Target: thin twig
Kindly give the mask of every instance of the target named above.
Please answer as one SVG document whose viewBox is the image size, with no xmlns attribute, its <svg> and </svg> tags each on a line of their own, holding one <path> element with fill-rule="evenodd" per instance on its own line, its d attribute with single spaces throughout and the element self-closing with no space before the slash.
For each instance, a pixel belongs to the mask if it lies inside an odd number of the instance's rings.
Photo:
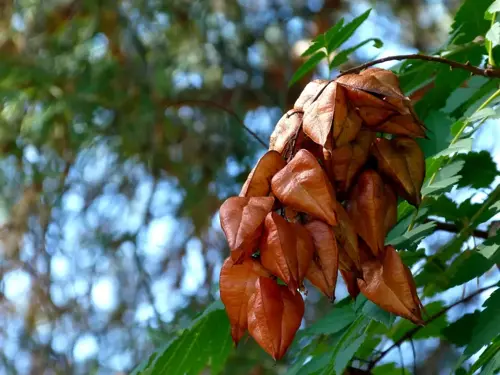
<svg viewBox="0 0 500 375">
<path fill-rule="evenodd" d="M 399 347 L 398 345 L 399 354 L 400 358 L 401 370 L 402 375 L 405 375 L 405 366 L 404 362 L 403 353 L 400 345 Z"/>
<path fill-rule="evenodd" d="M 192 100 L 183 100 L 178 102 L 172 103 L 166 103 L 165 107 L 175 107 L 177 108 L 184 105 L 193 105 L 198 106 L 213 107 L 221 110 L 227 113 L 233 117 L 253 138 L 265 148 L 267 149 L 268 145 L 253 131 L 247 126 L 244 123 L 236 113 L 230 109 L 219 103 L 208 100 L 200 100 L 194 99 Z"/>
<path fill-rule="evenodd" d="M 413 355 L 413 371 L 414 375 L 417 375 L 417 360 L 415 347 L 413 338 L 411 338 L 410 341 L 412 351 Z"/>
<path fill-rule="evenodd" d="M 476 296 L 490 289 L 497 287 L 499 285 L 496 283 L 479 289 L 472 293 L 468 296 L 464 298 L 459 300 L 443 309 L 429 318 L 425 323 L 426 324 L 430 323 L 445 314 L 451 309 L 456 306 L 463 303 L 467 302 L 472 299 Z M 400 346 L 403 342 L 411 338 L 423 328 L 426 326 L 424 325 L 420 326 L 417 326 L 410 330 L 392 345 L 387 349 L 381 352 L 379 356 L 372 360 L 368 368 L 371 369 L 386 355 L 395 348 Z"/>
<path fill-rule="evenodd" d="M 424 222 L 431 222 L 435 224 L 437 230 L 446 231 L 446 232 L 455 233 L 459 233 L 460 229 L 456 225 L 451 223 L 441 222 L 433 220 L 427 220 Z M 476 229 L 472 231 L 472 236 L 477 238 L 486 239 L 488 238 L 488 233 L 485 231 Z"/>
<path fill-rule="evenodd" d="M 389 61 L 412 60 L 421 60 L 440 63 L 449 65 L 450 67 L 468 71 L 474 75 L 482 76 L 492 78 L 500 78 L 500 69 L 489 68 L 483 69 L 470 65 L 470 63 L 461 63 L 441 57 L 416 54 L 407 54 L 405 55 L 400 55 L 390 56 L 368 62 L 348 70 L 341 72 L 339 76 L 358 73 L 363 70 L 374 65 Z"/>
</svg>

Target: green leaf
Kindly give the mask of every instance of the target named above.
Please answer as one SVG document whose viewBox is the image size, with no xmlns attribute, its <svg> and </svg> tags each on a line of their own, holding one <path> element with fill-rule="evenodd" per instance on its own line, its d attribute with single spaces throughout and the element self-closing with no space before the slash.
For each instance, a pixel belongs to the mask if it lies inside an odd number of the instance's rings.
<svg viewBox="0 0 500 375">
<path fill-rule="evenodd" d="M 355 312 L 351 304 L 341 307 L 336 307 L 332 309 L 329 313 L 322 318 L 318 320 L 309 327 L 304 330 L 302 334 L 306 336 L 308 335 L 331 334 L 339 332 L 351 324 L 355 320 L 356 316 Z"/>
<path fill-rule="evenodd" d="M 483 256 L 478 252 L 474 250 L 465 250 L 457 257 L 447 269 L 446 275 L 449 279 L 449 284 L 446 289 L 462 284 L 482 275 L 492 267 L 495 265 L 492 262 Z"/>
<path fill-rule="evenodd" d="M 464 187 L 468 186 L 477 189 L 489 187 L 493 182 L 499 173 L 496 163 L 492 159 L 491 154 L 487 151 L 483 151 L 479 152 L 471 152 L 467 154 L 457 156 L 457 160 L 464 160 L 464 165 L 460 172 L 461 178 L 458 183 L 458 187 Z"/>
<path fill-rule="evenodd" d="M 427 92 L 423 98 L 415 104 L 415 110 L 421 119 L 425 119 L 434 111 L 440 110 L 446 106 L 448 97 L 466 81 L 470 78 L 470 73 L 456 69 L 450 70 L 449 67 L 441 64 L 437 69 L 437 73 L 435 76 L 433 88 Z M 464 50 L 455 52 L 447 57 L 453 60 L 464 63 L 468 61 L 473 65 L 479 65 L 482 61 L 484 50 L 482 46 L 477 45 Z"/>
<path fill-rule="evenodd" d="M 480 315 L 480 311 L 476 311 L 471 314 L 466 314 L 459 319 L 452 323 L 441 331 L 446 340 L 458 346 L 466 346 L 469 342 L 475 328 L 479 320 Z"/>
<path fill-rule="evenodd" d="M 451 163 L 441 169 L 437 172 L 436 177 L 431 183 L 430 181 L 422 188 L 422 192 L 423 196 L 438 193 L 442 193 L 449 190 L 456 184 L 457 184 L 461 177 L 459 173 L 462 169 L 465 163 L 464 161 L 458 160 Z"/>
<path fill-rule="evenodd" d="M 426 339 L 432 337 L 441 337 L 441 330 L 445 328 L 448 324 L 446 314 L 443 315 L 429 323 L 418 331 L 413 337 L 415 340 Z M 387 336 L 394 341 L 398 341 L 400 339 L 411 330 L 418 326 L 405 319 L 401 319 L 396 323 L 388 333 Z M 442 311 L 445 307 L 442 301 L 435 301 L 425 306 L 425 310 L 428 316 L 432 316 Z"/>
<path fill-rule="evenodd" d="M 457 153 L 468 152 L 472 151 L 472 140 L 471 138 L 467 138 L 458 141 L 453 144 L 450 144 L 447 148 L 435 155 L 435 157 L 446 156 L 451 156 Z"/>
<path fill-rule="evenodd" d="M 319 51 L 310 58 L 303 64 L 299 67 L 291 79 L 289 84 L 289 88 L 291 86 L 299 80 L 304 76 L 310 71 L 316 68 L 316 67 L 322 59 L 326 57 L 326 55 L 324 51 Z"/>
<path fill-rule="evenodd" d="M 324 46 L 330 53 L 333 52 L 328 47 L 330 43 L 334 40 L 343 28 L 344 26 L 344 18 L 341 18 L 338 22 L 327 31 L 324 35 Z"/>
<path fill-rule="evenodd" d="M 327 48 L 327 52 L 331 53 L 341 46 L 344 42 L 348 40 L 352 35 L 361 25 L 368 17 L 372 9 L 368 9 L 368 10 L 348 23 L 331 38 L 328 43 Z"/>
<path fill-rule="evenodd" d="M 488 13 L 491 14 L 498 12 L 500 12 L 500 0 L 495 0 L 489 7 L 487 10 Z"/>
<path fill-rule="evenodd" d="M 493 357 L 483 368 L 481 375 L 489 375 L 498 374 L 498 370 L 500 369 L 500 351 L 498 351 Z"/>
<path fill-rule="evenodd" d="M 403 251 L 399 252 L 400 256 L 401 257 L 404 264 L 410 268 L 419 261 L 425 258 L 426 258 L 426 256 L 425 249 L 419 249 L 415 251 Z"/>
<path fill-rule="evenodd" d="M 308 48 L 307 50 L 303 52 L 301 56 L 304 57 L 310 56 L 311 55 L 320 50 L 320 49 L 325 47 L 323 43 L 320 40 L 316 41 L 316 40 L 312 42 L 312 43 Z"/>
<path fill-rule="evenodd" d="M 493 116 L 496 116 L 496 111 L 492 108 L 488 107 L 480 110 L 476 112 L 471 116 L 468 119 L 469 122 L 474 122 L 486 119 Z"/>
<path fill-rule="evenodd" d="M 493 47 L 500 45 L 500 22 L 495 22 L 491 27 L 486 34 L 485 38 L 491 42 Z"/>
<path fill-rule="evenodd" d="M 383 43 L 380 39 L 376 38 L 370 38 L 360 43 L 355 46 L 341 51 L 337 54 L 335 56 L 331 62 L 330 65 L 330 69 L 332 69 L 338 66 L 347 62 L 350 55 L 363 46 L 368 43 L 372 41 L 374 42 L 374 47 L 379 48 L 383 47 Z"/>
<path fill-rule="evenodd" d="M 491 4 L 491 0 L 465 0 L 455 16 L 451 31 L 453 43 L 456 44 L 464 44 L 472 41 L 478 36 L 484 35 L 488 29 L 490 23 L 484 19 L 484 16 Z"/>
<path fill-rule="evenodd" d="M 495 358 L 500 352 L 500 336 L 499 336 L 493 340 L 493 341 L 481 355 L 477 361 L 472 365 L 470 370 L 469 375 L 473 374 L 482 367 L 486 365 L 493 359 L 498 360 Z"/>
<path fill-rule="evenodd" d="M 468 357 L 472 355 L 482 348 L 483 346 L 491 343 L 492 339 L 496 337 L 500 332 L 500 290 L 497 289 L 486 301 L 483 305 L 487 307 L 481 312 L 480 317 L 470 341 L 464 352 L 464 356 Z"/>
<path fill-rule="evenodd" d="M 428 129 L 428 134 L 427 132 L 428 139 L 418 139 L 417 142 L 420 146 L 426 158 L 433 156 L 448 147 L 451 140 L 450 128 L 453 122 L 448 115 L 441 111 L 433 111 L 425 118 L 424 122 Z"/>
<path fill-rule="evenodd" d="M 500 245 L 500 233 L 499 233 L 493 237 L 489 238 L 480 245 L 478 247 L 478 252 L 483 256 L 491 261 L 491 262 L 498 263 L 500 262 L 500 251 L 499 253 Z"/>
<path fill-rule="evenodd" d="M 213 304 L 198 318 L 193 323 L 189 329 L 185 329 L 180 335 L 165 347 L 152 354 L 150 358 L 137 368 L 132 374 L 137 375 L 153 374 L 158 375 L 170 375 L 199 374 L 205 367 L 210 367 L 213 374 L 219 373 L 222 369 L 227 358 L 233 346 L 231 338 L 229 321 L 220 301 Z"/>
<path fill-rule="evenodd" d="M 410 373 L 407 369 L 398 368 L 395 363 L 389 363 L 375 367 L 372 371 L 372 375 L 410 375 Z"/>
<path fill-rule="evenodd" d="M 371 301 L 366 301 L 362 309 L 362 313 L 371 319 L 384 324 L 388 328 L 390 328 L 394 322 L 396 316 L 382 309 Z"/>
<path fill-rule="evenodd" d="M 394 246 L 399 249 L 403 249 L 409 247 L 415 246 L 424 238 L 429 234 L 435 230 L 435 223 L 430 222 L 419 225 L 416 226 L 399 237 L 389 240 L 389 244 Z"/>
<path fill-rule="evenodd" d="M 366 335 L 366 327 L 370 320 L 363 315 L 359 315 L 356 319 L 345 332 L 333 350 L 328 367 L 327 366 L 325 374 L 330 374 L 329 370 L 333 369 L 336 374 L 341 374 L 363 342 Z"/>
</svg>

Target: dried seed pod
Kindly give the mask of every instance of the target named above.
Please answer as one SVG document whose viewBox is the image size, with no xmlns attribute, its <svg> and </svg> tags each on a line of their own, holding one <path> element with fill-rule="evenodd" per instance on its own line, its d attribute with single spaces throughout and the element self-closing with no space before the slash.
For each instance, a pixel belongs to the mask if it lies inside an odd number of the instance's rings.
<svg viewBox="0 0 500 375">
<path fill-rule="evenodd" d="M 368 159 L 370 151 L 370 146 L 375 138 L 375 134 L 373 132 L 366 130 L 361 130 L 354 141 L 339 148 L 333 150 L 331 154 L 331 165 L 332 175 L 338 192 L 345 193 L 349 190 L 354 179 L 361 168 L 365 164 Z"/>
<path fill-rule="evenodd" d="M 421 313 L 421 303 L 417 295 L 414 282 L 412 280 L 411 274 L 401 260 L 398 254 L 393 247 L 387 246 L 384 252 L 382 261 L 376 258 L 362 263 L 363 278 L 357 280 L 358 285 L 362 293 L 370 300 L 378 305 L 385 310 L 410 320 L 416 324 L 423 324 Z"/>
<path fill-rule="evenodd" d="M 288 164 L 279 172 L 273 177 L 271 185 L 273 194 L 285 205 L 289 206 L 295 210 L 307 213 L 314 217 L 320 219 L 333 226 L 337 224 L 336 216 L 333 209 L 335 200 L 335 196 L 334 191 L 325 173 L 317 161 L 311 153 L 305 150 L 300 150 Z"/>
<path fill-rule="evenodd" d="M 319 289 L 329 298 L 333 301 L 335 297 L 335 289 L 337 280 L 339 260 L 339 253 L 336 240 L 332 228 L 322 221 L 316 220 L 306 223 L 305 227 L 311 236 L 314 243 L 315 254 L 307 272 L 307 277 L 311 282 L 315 286 Z"/>
<path fill-rule="evenodd" d="M 229 247 L 231 251 L 231 257 L 235 263 L 240 263 L 244 257 L 249 257 L 257 248 L 262 231 L 265 218 L 272 208 L 274 203 L 274 197 L 230 197 L 222 205 L 219 212 L 221 226 L 228 242 Z"/>
<path fill-rule="evenodd" d="M 425 174 L 425 162 L 423 153 L 418 145 L 413 139 L 406 137 L 396 137 L 391 140 L 383 138 L 377 138 L 373 144 L 372 149 L 372 153 L 377 160 L 380 172 L 386 176 L 394 183 L 398 193 L 404 197 L 410 203 L 417 206 L 421 203 L 421 189 Z"/>
<path fill-rule="evenodd" d="M 366 243 L 375 256 L 382 252 L 384 248 L 385 232 L 384 224 L 385 214 L 385 197 L 384 184 L 380 176 L 374 170 L 365 170 L 358 178 L 350 194 L 347 206 L 347 212 L 352 221 L 355 225 L 356 230 L 359 235 Z"/>
<path fill-rule="evenodd" d="M 267 277 L 272 276 L 259 262 L 252 259 L 247 258 L 240 264 L 235 264 L 229 256 L 225 261 L 221 269 L 219 282 L 221 299 L 225 306 L 231 325 L 231 333 L 234 343 L 237 344 L 247 330 L 247 308 L 248 300 L 255 290 L 255 283 L 260 276 Z"/>
<path fill-rule="evenodd" d="M 270 187 L 272 177 L 284 167 L 286 163 L 282 156 L 276 151 L 270 150 L 263 155 L 249 175 L 240 193 L 240 196 L 245 197 L 253 197 L 266 196 L 270 193 L 271 185 Z"/>
<path fill-rule="evenodd" d="M 358 235 L 355 226 L 348 214 L 340 203 L 336 202 L 334 209 L 336 211 L 338 219 L 338 224 L 333 230 L 338 244 L 339 252 L 339 269 L 349 271 L 361 270 L 360 260 Z"/>
<path fill-rule="evenodd" d="M 270 144 L 269 149 L 276 151 L 286 157 L 287 151 L 296 138 L 301 127 L 302 123 L 303 112 L 295 110 L 291 110 L 284 114 L 281 118 L 276 125 L 274 130 L 270 137 Z"/>
<path fill-rule="evenodd" d="M 263 266 L 284 281 L 293 293 L 296 293 L 300 283 L 298 271 L 297 244 L 297 239 L 294 230 L 293 224 L 289 223 L 282 217 L 275 212 L 271 212 L 267 216 L 265 220 L 264 230 L 261 238 L 260 247 L 260 258 Z M 311 250 L 311 258 L 312 256 L 312 248 Z"/>
<path fill-rule="evenodd" d="M 249 300 L 248 305 L 248 327 L 250 335 L 255 339 L 260 346 L 276 360 L 281 359 L 292 342 L 296 332 L 300 326 L 304 313 L 304 303 L 301 295 L 298 293 L 294 295 L 284 286 L 280 286 L 273 280 L 261 276 L 256 282 L 255 291 Z"/>
</svg>

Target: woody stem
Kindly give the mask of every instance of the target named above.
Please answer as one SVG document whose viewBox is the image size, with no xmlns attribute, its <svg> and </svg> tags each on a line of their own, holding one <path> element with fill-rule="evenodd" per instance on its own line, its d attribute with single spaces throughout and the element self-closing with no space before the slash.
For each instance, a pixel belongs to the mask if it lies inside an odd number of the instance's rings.
<svg viewBox="0 0 500 375">
<path fill-rule="evenodd" d="M 390 56 L 368 62 L 348 70 L 342 72 L 339 76 L 347 74 L 354 74 L 374 65 L 389 61 L 412 60 L 421 60 L 440 63 L 448 65 L 451 67 L 468 71 L 472 74 L 492 78 L 500 78 L 500 69 L 496 69 L 488 67 L 484 69 L 473 66 L 468 63 L 462 63 L 441 57 L 416 54 L 408 54 L 406 55 L 400 55 Z"/>
<path fill-rule="evenodd" d="M 383 358 L 391 351 L 395 348 L 400 346 L 403 342 L 411 338 L 423 328 L 426 326 L 424 325 L 420 326 L 417 326 L 410 330 L 392 345 L 388 348 L 380 353 L 380 355 L 373 359 L 369 364 L 368 369 L 370 370 Z M 488 290 L 499 286 L 496 282 L 495 284 L 484 287 L 477 290 L 466 297 L 448 306 L 432 316 L 426 320 L 425 325 L 437 319 L 449 311 L 449 310 L 458 305 L 469 301 L 478 295 Z"/>
</svg>

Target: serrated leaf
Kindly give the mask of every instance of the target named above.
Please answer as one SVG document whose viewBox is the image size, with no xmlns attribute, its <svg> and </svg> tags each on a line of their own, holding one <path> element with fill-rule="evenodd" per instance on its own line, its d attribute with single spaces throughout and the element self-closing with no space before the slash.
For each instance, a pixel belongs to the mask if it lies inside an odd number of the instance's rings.
<svg viewBox="0 0 500 375">
<path fill-rule="evenodd" d="M 488 31 L 485 36 L 487 40 L 491 42 L 493 47 L 500 45 L 500 22 L 495 22 Z"/>
<path fill-rule="evenodd" d="M 429 323 L 418 331 L 413 337 L 415 340 L 424 339 L 431 337 L 439 337 L 441 334 L 441 330 L 445 328 L 448 324 L 446 314 L 443 315 Z M 399 320 L 388 333 L 388 337 L 395 341 L 400 339 L 409 331 L 415 328 L 416 325 L 407 320 Z M 425 306 L 426 318 L 438 313 L 443 310 L 445 306 L 442 301 L 435 301 Z"/>
<path fill-rule="evenodd" d="M 424 122 L 428 130 L 427 135 L 429 139 L 418 139 L 417 142 L 420 146 L 426 158 L 433 156 L 448 147 L 451 140 L 450 127 L 453 122 L 448 115 L 441 111 L 433 111 L 425 118 Z"/>
<path fill-rule="evenodd" d="M 302 334 L 305 335 L 328 334 L 333 334 L 339 332 L 345 328 L 355 320 L 356 316 L 355 312 L 351 305 L 340 307 L 336 307 L 329 312 L 326 316 L 318 320 L 309 327 L 304 330 Z"/>
<path fill-rule="evenodd" d="M 157 375 L 194 374 L 198 374 L 205 368 L 209 366 L 214 374 L 221 371 L 233 345 L 231 339 L 229 321 L 221 303 L 217 302 L 210 307 L 199 318 L 195 320 L 189 329 L 185 329 L 182 333 L 167 346 L 152 354 L 150 358 L 137 368 L 132 374 L 137 375 L 153 374 Z"/>
<path fill-rule="evenodd" d="M 290 87 L 298 81 L 303 77 L 310 71 L 316 68 L 316 67 L 322 59 L 326 57 L 326 55 L 324 51 L 320 51 L 316 53 L 311 57 L 303 64 L 299 67 L 292 77 L 290 81 L 288 86 Z"/>
<path fill-rule="evenodd" d="M 483 18 L 491 4 L 491 0 L 466 0 L 456 13 L 450 34 L 452 34 L 452 40 L 454 44 L 462 44 L 470 42 L 478 36 L 485 34 L 489 27 L 489 22 Z"/>
<path fill-rule="evenodd" d="M 432 182 L 425 183 L 422 192 L 423 196 L 428 195 L 446 191 L 452 188 L 456 184 L 457 184 L 461 177 L 459 173 L 462 169 L 465 163 L 464 161 L 458 160 L 451 163 L 446 166 L 437 172 L 436 177 Z"/>
<path fill-rule="evenodd" d="M 490 186 L 498 175 L 499 173 L 496 163 L 492 159 L 491 154 L 487 151 L 483 151 L 479 152 L 472 152 L 462 155 L 458 155 L 457 160 L 464 160 L 464 165 L 460 172 L 461 178 L 458 183 L 458 187 L 464 187 L 469 186 L 476 189 L 485 188 Z"/>
<path fill-rule="evenodd" d="M 480 315 L 480 311 L 476 311 L 470 314 L 466 314 L 459 319 L 452 323 L 441 331 L 444 336 L 449 342 L 454 344 L 458 346 L 466 346 L 469 342 L 475 328 L 479 320 Z"/>
<path fill-rule="evenodd" d="M 480 245 L 478 247 L 478 252 L 483 256 L 493 262 L 496 263 L 500 262 L 500 233 L 495 236 L 490 238 L 489 238 Z"/>
<path fill-rule="evenodd" d="M 476 112 L 471 116 L 468 119 L 469 122 L 474 122 L 478 121 L 483 120 L 496 115 L 496 111 L 492 108 L 488 107 L 480 110 Z"/>
<path fill-rule="evenodd" d="M 330 53 L 334 51 L 341 46 L 344 42 L 348 40 L 352 35 L 361 25 L 368 17 L 372 9 L 368 9 L 368 10 L 348 23 L 334 35 L 328 43 L 327 49 Z"/>
<path fill-rule="evenodd" d="M 304 57 L 310 56 L 311 55 L 320 50 L 320 49 L 325 47 L 324 43 L 321 42 L 321 39 L 311 42 L 313 43 L 303 52 L 301 56 Z"/>
<path fill-rule="evenodd" d="M 362 309 L 362 313 L 371 319 L 381 323 L 388 328 L 390 328 L 394 322 L 396 316 L 382 309 L 371 301 L 366 301 Z"/>
<path fill-rule="evenodd" d="M 383 42 L 377 38 L 370 38 L 350 48 L 338 52 L 333 59 L 330 64 L 330 70 L 338 66 L 347 62 L 350 55 L 363 46 L 368 43 L 372 41 L 374 42 L 374 48 L 380 48 L 383 46 Z"/>
<path fill-rule="evenodd" d="M 499 336 L 493 340 L 493 341 L 487 348 L 480 356 L 478 360 L 472 365 L 470 369 L 469 374 L 470 375 L 474 374 L 477 370 L 486 365 L 494 358 L 497 357 L 500 352 L 500 336 Z"/>
<path fill-rule="evenodd" d="M 433 221 L 416 226 L 399 237 L 396 238 L 389 241 L 389 244 L 394 246 L 399 249 L 405 248 L 416 244 L 430 233 L 434 231 L 436 225 Z"/>
<path fill-rule="evenodd" d="M 487 10 L 488 13 L 493 13 L 500 12 L 500 0 L 495 0 L 489 7 Z"/>
<path fill-rule="evenodd" d="M 498 370 L 500 367 L 500 352 L 497 352 L 493 357 L 483 368 L 481 375 L 489 375 L 498 374 Z"/>
<path fill-rule="evenodd" d="M 487 307 L 481 313 L 479 319 L 470 341 L 464 352 L 464 356 L 468 357 L 474 354 L 484 346 L 490 343 L 492 339 L 496 337 L 499 333 L 500 321 L 500 290 L 497 289 L 485 302 L 483 305 Z"/>
<path fill-rule="evenodd" d="M 471 152 L 472 148 L 472 140 L 471 138 L 467 138 L 458 141 L 448 147 L 434 156 L 434 157 L 447 156 L 451 156 L 457 153 Z"/>
</svg>

